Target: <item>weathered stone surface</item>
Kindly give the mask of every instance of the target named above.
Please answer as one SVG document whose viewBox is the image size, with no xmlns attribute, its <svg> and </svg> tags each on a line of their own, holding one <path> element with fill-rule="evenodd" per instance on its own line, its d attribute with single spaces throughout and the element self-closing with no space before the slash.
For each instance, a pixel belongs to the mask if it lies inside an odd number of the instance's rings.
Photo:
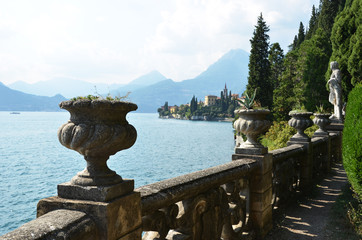
<svg viewBox="0 0 362 240">
<path fill-rule="evenodd" d="M 271 171 L 273 164 L 272 154 L 268 153 L 269 154 L 261 155 L 255 155 L 237 154 L 233 154 L 232 156 L 232 160 L 235 161 L 245 159 L 245 158 L 252 159 L 256 160 L 259 166 L 255 169 L 255 173 L 254 174 L 262 175 L 270 171 Z"/>
<path fill-rule="evenodd" d="M 113 171 L 109 169 L 106 163 L 110 156 L 121 150 L 129 148 L 135 143 L 137 136 L 137 132 L 135 128 L 126 121 L 126 114 L 137 109 L 137 105 L 132 103 L 117 101 L 80 99 L 76 100 L 64 101 L 59 104 L 60 108 L 68 110 L 71 115 L 69 121 L 61 126 L 58 131 L 58 138 L 61 144 L 82 154 L 87 162 L 86 168 L 71 179 L 72 185 L 91 186 L 106 186 L 116 184 L 122 182 L 122 178 Z"/>
<path fill-rule="evenodd" d="M 57 210 L 48 213 L 36 219 L 25 224 L 19 228 L 0 237 L 0 239 L 5 240 L 38 240 L 55 239 L 59 240 L 64 239 L 82 240 L 85 239 L 92 240 L 101 239 L 97 228 L 95 223 L 88 215 L 84 213 L 79 211 L 65 210 Z"/>
<path fill-rule="evenodd" d="M 110 240 L 117 239 L 137 229 L 141 226 L 141 214 L 140 195 L 136 192 L 135 192 L 109 202 L 100 202 L 81 200 L 77 200 L 65 199 L 57 197 L 52 197 L 40 200 L 38 204 L 37 214 L 40 216 L 48 212 L 58 209 L 68 209 L 72 210 L 74 209 L 86 212 L 93 218 L 100 231 L 101 239 L 108 239 Z"/>
<path fill-rule="evenodd" d="M 313 125 L 313 123 L 310 117 L 313 113 L 309 112 L 299 112 L 295 113 L 291 112 L 288 114 L 292 117 L 288 122 L 289 125 L 297 130 L 297 133 L 289 140 L 295 142 L 301 141 L 299 142 L 309 142 L 310 138 L 304 133 L 304 130 Z"/>
<path fill-rule="evenodd" d="M 264 147 L 255 148 L 255 147 L 244 148 L 242 147 L 236 147 L 235 149 L 235 153 L 238 154 L 255 155 L 262 155 L 268 153 L 268 149 Z"/>
<path fill-rule="evenodd" d="M 119 240 L 141 240 L 142 238 L 142 228 L 139 228 L 134 231 L 118 239 Z"/>
<path fill-rule="evenodd" d="M 207 169 L 188 174 L 174 178 L 143 186 L 135 190 L 141 193 L 142 199 L 142 215 L 150 214 L 154 211 L 163 207 L 168 206 L 173 203 L 187 198 L 192 197 L 209 189 L 242 177 L 251 172 L 251 169 L 254 169 L 258 166 L 254 159 L 245 159 L 241 161 L 236 161 L 228 163 Z"/>
<path fill-rule="evenodd" d="M 330 67 L 332 71 L 330 78 L 327 83 L 329 86 L 330 93 L 329 98 L 329 102 L 334 105 L 334 112 L 332 116 L 331 117 L 332 121 L 338 122 L 342 122 L 342 95 L 341 78 L 342 80 L 341 72 L 339 69 L 339 65 L 337 61 L 333 61 L 330 63 Z"/>
<path fill-rule="evenodd" d="M 252 211 L 263 211 L 271 206 L 272 198 L 272 188 L 270 188 L 263 192 L 261 194 L 260 191 L 253 191 L 254 188 L 251 188 L 252 193 L 251 196 L 251 207 Z"/>
<path fill-rule="evenodd" d="M 319 129 L 315 132 L 313 136 L 328 136 L 328 132 L 327 132 L 326 128 L 331 122 L 332 121 L 328 118 L 332 115 L 328 114 L 316 114 L 316 113 L 314 114 L 315 118 L 313 120 L 314 124 L 318 125 Z"/>
<path fill-rule="evenodd" d="M 85 186 L 75 185 L 70 182 L 64 183 L 58 185 L 58 196 L 62 198 L 71 199 L 84 200 L 99 201 L 103 202 L 110 201 L 121 196 L 129 193 L 133 191 L 134 187 L 134 180 L 129 180 L 124 179 L 122 182 L 114 185 L 106 186 Z"/>
<path fill-rule="evenodd" d="M 263 193 L 265 192 L 272 187 L 272 171 L 270 171 L 262 175 L 259 175 L 255 174 L 252 178 L 252 184 L 253 188 L 250 190 L 253 192 L 259 193 Z"/>
<path fill-rule="evenodd" d="M 238 109 L 240 110 L 235 110 L 235 114 L 240 117 L 235 121 L 233 125 L 235 129 L 238 133 L 242 133 L 246 135 L 247 139 L 246 141 L 240 144 L 240 146 L 236 146 L 237 148 L 241 147 L 242 148 L 264 148 L 257 140 L 258 136 L 268 130 L 270 126 L 270 121 L 266 120 L 266 116 L 271 112 L 266 109 Z"/>
<path fill-rule="evenodd" d="M 255 229 L 258 239 L 262 239 L 272 228 L 272 207 L 271 205 L 262 211 L 252 211 L 250 216 L 252 220 L 253 224 L 253 226 Z"/>
</svg>

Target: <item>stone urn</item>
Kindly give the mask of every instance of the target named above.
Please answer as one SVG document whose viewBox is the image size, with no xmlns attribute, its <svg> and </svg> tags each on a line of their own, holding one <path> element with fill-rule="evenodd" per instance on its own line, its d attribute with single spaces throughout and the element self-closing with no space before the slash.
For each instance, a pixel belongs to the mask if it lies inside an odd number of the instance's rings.
<svg viewBox="0 0 362 240">
<path fill-rule="evenodd" d="M 313 125 L 313 123 L 311 119 L 309 118 L 314 114 L 311 112 L 290 112 L 289 115 L 290 116 L 292 117 L 288 122 L 289 125 L 297 130 L 297 132 L 296 134 L 292 136 L 291 140 L 302 140 L 310 141 L 310 139 L 304 132 L 307 128 Z"/>
<path fill-rule="evenodd" d="M 313 120 L 314 124 L 316 124 L 319 128 L 314 134 L 314 136 L 327 136 L 329 135 L 326 129 L 327 126 L 330 125 L 331 121 L 329 118 L 331 115 L 332 114 L 314 113 L 315 118 Z"/>
<path fill-rule="evenodd" d="M 248 149 L 251 148 L 264 149 L 265 147 L 257 141 L 258 136 L 265 132 L 269 129 L 270 125 L 270 121 L 266 120 L 266 116 L 271 112 L 267 109 L 239 109 L 234 111 L 236 116 L 237 115 L 240 117 L 234 122 L 233 126 L 238 133 L 242 133 L 246 135 L 247 139 L 246 141 L 240 144 L 240 146 L 237 145 L 236 148 Z"/>
<path fill-rule="evenodd" d="M 129 148 L 135 143 L 137 137 L 137 133 L 135 128 L 126 121 L 126 114 L 137 109 L 137 105 L 132 103 L 118 101 L 81 99 L 77 100 L 64 101 L 59 104 L 60 108 L 67 110 L 70 114 L 70 120 L 59 128 L 58 133 L 58 137 L 61 144 L 68 148 L 76 151 L 83 155 L 87 165 L 85 169 L 72 178 L 70 184 L 82 186 L 107 186 L 117 184 L 123 181 L 122 177 L 118 175 L 113 171 L 109 169 L 106 163 L 110 156 L 121 150 Z"/>
</svg>

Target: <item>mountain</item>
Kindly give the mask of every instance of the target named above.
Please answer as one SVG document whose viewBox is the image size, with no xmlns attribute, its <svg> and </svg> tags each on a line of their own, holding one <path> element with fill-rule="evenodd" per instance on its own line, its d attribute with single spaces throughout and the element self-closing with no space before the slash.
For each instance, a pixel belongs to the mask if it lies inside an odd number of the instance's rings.
<svg viewBox="0 0 362 240">
<path fill-rule="evenodd" d="M 132 92 L 135 90 L 145 87 L 155 84 L 164 80 L 167 78 L 157 71 L 151 71 L 151 72 L 135 79 L 129 83 L 121 87 L 117 88 L 113 88 L 111 89 L 115 89 L 110 91 L 111 95 L 116 95 L 120 94 L 123 95 L 127 93 L 128 92 Z"/>
<path fill-rule="evenodd" d="M 184 81 L 179 84 L 184 88 L 192 89 L 196 97 L 203 97 L 206 95 L 211 95 L 211 94 L 219 96 L 226 83 L 228 89 L 235 93 L 242 93 L 245 89 L 247 82 L 248 68 L 249 54 L 241 49 L 233 49 L 224 55 L 216 62 L 208 67 L 208 69 L 193 79 Z"/>
<path fill-rule="evenodd" d="M 75 79 L 67 78 L 56 78 L 46 81 L 42 81 L 31 84 L 21 81 L 16 82 L 8 85 L 9 88 L 27 93 L 32 94 L 44 96 L 53 96 L 57 94 L 60 94 L 68 98 L 79 96 L 95 95 L 99 94 L 106 95 L 109 93 L 116 96 L 119 91 L 125 92 L 132 91 L 139 88 L 145 87 L 158 82 L 167 79 L 163 75 L 156 71 L 153 71 L 136 79 L 132 81 L 127 85 L 121 84 L 92 83 Z"/>
<path fill-rule="evenodd" d="M 169 105 L 178 105 L 188 103 L 194 94 L 199 100 L 204 100 L 205 95 L 215 95 L 220 96 L 220 92 L 224 89 L 226 83 L 228 89 L 233 93 L 241 94 L 245 89 L 247 84 L 248 66 L 248 53 L 240 49 L 235 49 L 228 52 L 213 64 L 208 67 L 208 69 L 196 77 L 192 79 L 185 80 L 181 82 L 175 82 L 169 79 L 157 83 L 131 92 L 128 99 L 138 105 L 138 112 L 156 112 L 158 108 L 168 101 Z"/>
<path fill-rule="evenodd" d="M 60 94 L 68 98 L 79 96 L 85 96 L 91 94 L 102 93 L 106 92 L 107 94 L 112 89 L 117 88 L 121 86 L 120 84 L 110 84 L 110 85 L 103 83 L 91 83 L 79 80 L 67 78 L 56 78 L 46 81 L 42 81 L 31 84 L 25 82 L 19 81 L 8 85 L 9 88 L 27 93 L 32 94 L 44 96 L 53 96 L 57 94 Z"/>
<path fill-rule="evenodd" d="M 66 100 L 62 95 L 56 95 L 52 97 L 41 96 L 31 95 L 33 94 L 28 94 L 15 90 L 9 88 L 0 82 L 0 111 L 60 111 L 58 104 L 62 101 Z"/>
</svg>

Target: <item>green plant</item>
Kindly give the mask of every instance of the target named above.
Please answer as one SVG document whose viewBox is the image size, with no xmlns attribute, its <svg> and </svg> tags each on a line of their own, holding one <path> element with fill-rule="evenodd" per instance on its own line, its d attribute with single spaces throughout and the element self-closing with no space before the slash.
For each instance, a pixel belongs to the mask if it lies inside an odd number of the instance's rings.
<svg viewBox="0 0 362 240">
<path fill-rule="evenodd" d="M 361 143 L 362 135 L 362 84 L 358 84 L 349 94 L 343 133 L 342 149 L 343 159 L 343 164 L 347 173 L 348 179 L 359 198 L 362 202 L 362 147 Z"/>
<path fill-rule="evenodd" d="M 112 97 L 110 93 L 108 93 L 105 97 L 98 93 L 96 87 L 95 88 L 95 95 L 80 96 L 76 97 L 70 99 L 74 101 L 79 100 L 100 100 L 117 101 L 122 101 L 127 99 L 130 93 L 131 92 L 127 92 L 127 94 L 123 96 L 120 96 L 120 95 Z"/>
<path fill-rule="evenodd" d="M 319 114 L 324 114 L 329 113 L 328 110 L 324 108 L 323 104 L 318 105 L 320 106 L 316 106 L 316 113 Z"/>
<path fill-rule="evenodd" d="M 261 141 L 262 145 L 269 148 L 268 149 L 269 151 L 281 148 L 287 146 L 287 143 L 290 139 L 296 132 L 296 131 L 293 127 L 289 126 L 287 121 L 280 121 L 278 122 L 274 121 L 272 125 L 264 136 L 262 136 Z M 309 137 L 312 137 L 314 133 L 318 128 L 317 124 L 312 126 L 306 129 L 305 132 Z"/>
<path fill-rule="evenodd" d="M 306 108 L 303 104 L 298 103 L 293 107 L 292 111 L 289 112 L 291 113 L 297 113 L 308 112 Z"/>
<path fill-rule="evenodd" d="M 268 147 L 269 150 L 272 150 L 284 147 L 286 147 L 286 144 L 292 136 L 296 133 L 295 129 L 289 126 L 287 121 L 283 121 L 277 122 L 274 121 L 268 132 L 262 137 L 261 142 L 264 146 Z"/>
<path fill-rule="evenodd" d="M 255 102 L 254 104 L 254 100 L 256 95 L 256 89 L 255 89 L 253 94 L 250 98 L 246 91 L 243 94 L 243 98 L 244 96 L 243 100 L 239 99 L 236 100 L 240 103 L 241 103 L 244 108 L 249 109 L 253 109 Z"/>
</svg>

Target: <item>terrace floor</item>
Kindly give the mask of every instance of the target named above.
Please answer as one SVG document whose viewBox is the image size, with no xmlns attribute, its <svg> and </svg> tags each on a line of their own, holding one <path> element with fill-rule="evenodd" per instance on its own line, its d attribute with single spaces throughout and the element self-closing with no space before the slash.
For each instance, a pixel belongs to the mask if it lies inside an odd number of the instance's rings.
<svg viewBox="0 0 362 240">
<path fill-rule="evenodd" d="M 295 203 L 285 207 L 282 210 L 283 214 L 277 214 L 273 216 L 275 224 L 273 230 L 267 235 L 266 240 L 307 240 L 334 239 L 338 239 L 340 238 L 335 238 L 338 232 L 344 231 L 343 226 L 333 226 L 332 230 L 329 223 L 332 216 L 331 209 L 337 198 L 342 193 L 342 188 L 346 186 L 348 182 L 346 174 L 343 168 L 342 164 L 335 164 L 332 169 L 332 173 L 328 175 L 316 185 L 310 196 L 304 197 L 300 200 L 294 201 Z"/>
</svg>

